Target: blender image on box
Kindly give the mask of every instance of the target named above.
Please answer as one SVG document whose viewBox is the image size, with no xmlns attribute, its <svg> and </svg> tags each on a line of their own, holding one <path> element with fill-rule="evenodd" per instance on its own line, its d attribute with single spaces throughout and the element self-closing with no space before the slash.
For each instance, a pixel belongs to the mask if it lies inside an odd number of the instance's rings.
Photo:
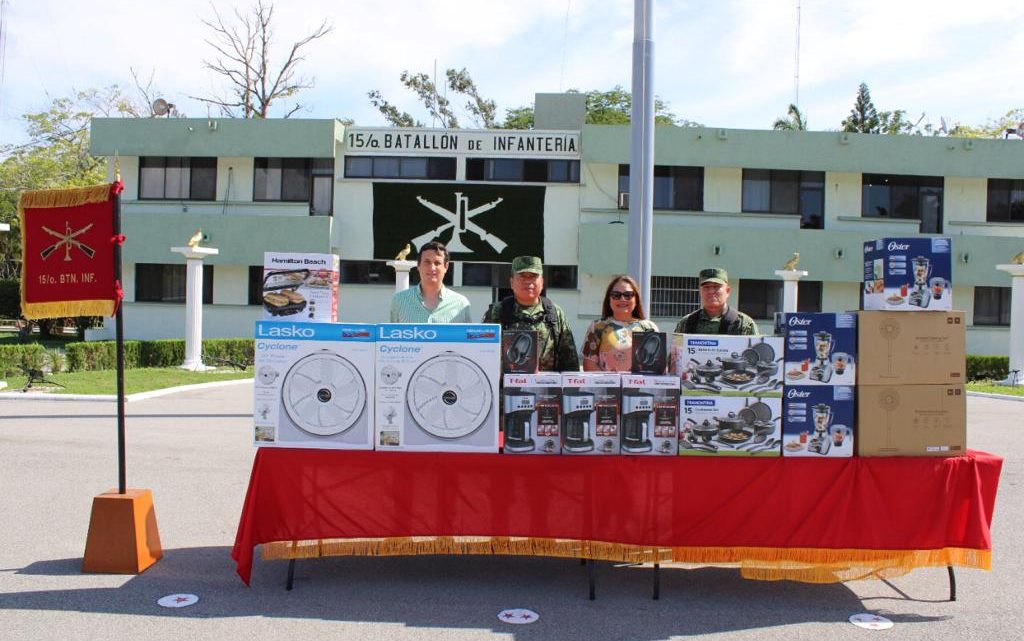
<svg viewBox="0 0 1024 641">
<path fill-rule="evenodd" d="M 621 378 L 618 372 L 562 373 L 562 449 L 564 454 L 580 454 L 595 455 L 618 454 L 620 447 L 620 436 L 619 431 Z"/>
<path fill-rule="evenodd" d="M 848 386 L 795 386 L 787 388 L 783 401 L 783 456 L 850 457 L 854 453 L 854 442 L 855 388 Z"/>
<path fill-rule="evenodd" d="M 561 427 L 561 375 L 557 373 L 539 373 L 535 374 L 505 374 L 503 382 L 503 402 L 504 452 L 510 454 L 559 454 L 561 449 L 560 437 Z"/>
<path fill-rule="evenodd" d="M 856 382 L 857 316 L 852 313 L 793 312 L 777 314 L 776 329 L 784 334 L 785 356 L 785 386 L 798 385 L 852 385 Z"/>
</svg>

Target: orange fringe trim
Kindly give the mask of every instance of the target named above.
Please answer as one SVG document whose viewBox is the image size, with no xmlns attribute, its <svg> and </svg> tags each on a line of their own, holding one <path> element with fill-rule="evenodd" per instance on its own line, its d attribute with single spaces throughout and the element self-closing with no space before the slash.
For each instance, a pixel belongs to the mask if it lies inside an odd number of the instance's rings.
<svg viewBox="0 0 1024 641">
<path fill-rule="evenodd" d="M 524 537 L 451 536 L 438 537 L 408 537 L 341 539 L 272 542 L 261 545 L 264 560 L 351 556 L 459 555 L 522 555 L 589 559 L 633 563 L 668 563 L 739 566 L 744 578 L 760 580 L 789 580 L 811 583 L 831 583 L 867 578 L 891 578 L 905 574 L 916 568 L 954 566 L 991 570 L 991 551 L 948 547 L 937 550 L 882 550 L 748 547 L 655 547 L 594 541 Z"/>
</svg>

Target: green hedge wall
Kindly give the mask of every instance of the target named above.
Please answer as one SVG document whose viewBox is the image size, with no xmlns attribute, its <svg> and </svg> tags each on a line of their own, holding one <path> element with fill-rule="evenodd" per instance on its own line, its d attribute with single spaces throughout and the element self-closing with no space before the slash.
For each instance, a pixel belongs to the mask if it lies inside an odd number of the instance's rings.
<svg viewBox="0 0 1024 641">
<path fill-rule="evenodd" d="M 142 341 L 125 341 L 125 368 L 148 367 L 171 367 L 179 365 L 184 361 L 185 340 L 177 339 Z M 69 371 L 110 369 L 116 368 L 115 342 L 111 341 L 69 343 L 66 348 L 68 367 Z M 217 365 L 217 359 L 226 359 L 238 362 L 246 361 L 252 364 L 254 351 L 254 339 L 232 338 L 230 339 L 208 339 L 203 341 L 203 357 L 213 365 Z"/>
<path fill-rule="evenodd" d="M 1008 376 L 1009 370 L 1009 356 L 974 355 L 967 355 L 967 381 L 986 380 L 1003 380 Z"/>
<path fill-rule="evenodd" d="M 35 368 L 42 368 L 46 351 L 42 345 L 37 343 L 20 345 L 0 345 L 0 378 L 21 374 L 20 366 Z"/>
</svg>

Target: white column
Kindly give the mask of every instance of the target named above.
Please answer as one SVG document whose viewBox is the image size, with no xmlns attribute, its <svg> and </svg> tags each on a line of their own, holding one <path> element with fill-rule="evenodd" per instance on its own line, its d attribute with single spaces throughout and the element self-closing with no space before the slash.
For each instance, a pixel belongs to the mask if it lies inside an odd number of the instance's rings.
<svg viewBox="0 0 1024 641">
<path fill-rule="evenodd" d="M 1024 383 L 1024 265 L 1010 264 L 996 265 L 997 270 L 1009 273 L 1012 278 L 1010 326 L 1009 369 L 1007 378 L 1002 384 L 1017 384 Z M 1018 372 L 1014 380 L 1014 369 Z"/>
<path fill-rule="evenodd" d="M 418 264 L 414 261 L 404 260 L 389 260 L 386 264 L 394 268 L 396 273 L 396 279 L 395 286 L 396 292 L 404 291 L 409 288 L 409 271 Z"/>
<path fill-rule="evenodd" d="M 182 254 L 186 260 L 186 321 L 185 354 L 184 361 L 180 368 L 193 371 L 202 371 L 210 369 L 202 363 L 202 311 L 203 289 L 203 258 L 219 254 L 219 249 L 204 247 L 171 247 L 172 252 Z"/>
<path fill-rule="evenodd" d="M 784 280 L 783 301 L 783 312 L 788 313 L 792 313 L 797 311 L 798 294 L 798 282 L 800 278 L 807 276 L 809 272 L 802 270 L 775 270 L 775 274 Z"/>
</svg>

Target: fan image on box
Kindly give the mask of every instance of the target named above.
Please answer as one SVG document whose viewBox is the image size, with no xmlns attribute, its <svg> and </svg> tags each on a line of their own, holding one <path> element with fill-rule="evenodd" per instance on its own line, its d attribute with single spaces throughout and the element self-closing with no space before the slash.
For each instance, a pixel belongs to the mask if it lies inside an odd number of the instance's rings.
<svg viewBox="0 0 1024 641">
<path fill-rule="evenodd" d="M 536 394 L 532 393 L 506 389 L 504 401 L 504 449 L 513 452 L 527 452 L 535 449 L 535 443 L 533 439 L 532 420 L 536 405 Z"/>
<path fill-rule="evenodd" d="M 650 424 L 651 426 L 651 415 L 654 409 L 653 394 L 641 392 L 627 391 L 623 393 L 622 404 L 622 436 L 621 449 L 627 452 L 635 453 L 651 451 L 652 447 Z"/>
<path fill-rule="evenodd" d="M 472 361 L 453 352 L 444 352 L 421 363 L 413 373 L 409 380 L 406 396 L 408 412 L 417 425 L 427 433 L 438 438 L 451 439 L 461 438 L 473 433 L 482 426 L 491 410 L 492 392 L 488 379 L 482 369 Z"/>
<path fill-rule="evenodd" d="M 295 426 L 303 431 L 316 436 L 330 436 L 340 434 L 351 428 L 363 413 L 367 399 L 366 388 L 361 374 L 348 360 L 334 353 L 324 351 L 304 356 L 294 363 L 283 379 L 281 401 L 287 415 Z"/>
<path fill-rule="evenodd" d="M 504 360 L 508 365 L 510 369 L 517 370 L 523 367 L 526 363 L 535 349 L 533 335 L 526 333 L 518 333 L 504 355 Z"/>
<path fill-rule="evenodd" d="M 304 283 L 309 274 L 309 269 L 300 269 L 275 272 L 266 275 L 263 284 L 263 306 L 272 316 L 286 316 L 296 314 L 305 309 L 308 301 L 296 289 Z"/>
<path fill-rule="evenodd" d="M 592 422 L 595 405 L 595 393 L 574 390 L 564 390 L 563 395 L 563 412 L 566 430 L 564 444 L 564 450 L 571 452 L 585 452 L 594 450 L 594 442 L 592 438 Z"/>
<path fill-rule="evenodd" d="M 888 318 L 879 325 L 879 332 L 883 339 L 887 340 L 888 348 L 888 374 L 890 377 L 895 376 L 893 369 L 893 356 L 892 352 L 893 342 L 900 334 L 900 324 L 892 318 Z"/>
<path fill-rule="evenodd" d="M 879 397 L 879 406 L 886 414 L 886 443 L 885 447 L 888 449 L 893 449 L 891 413 L 899 407 L 900 403 L 900 397 L 898 391 L 893 388 L 888 388 L 883 391 Z"/>
<path fill-rule="evenodd" d="M 931 274 L 931 265 L 929 259 L 921 256 L 917 256 L 911 260 L 914 285 L 909 297 L 909 304 L 919 307 L 924 308 L 928 307 L 932 297 L 932 293 L 929 287 L 929 278 Z"/>
<path fill-rule="evenodd" d="M 817 453 L 823 455 L 827 454 L 831 446 L 832 441 L 829 428 L 832 420 L 832 411 L 829 405 L 822 403 L 817 403 L 812 408 L 812 413 L 814 425 L 814 435 L 808 443 L 807 447 L 808 451 Z"/>
<path fill-rule="evenodd" d="M 833 367 L 830 358 L 831 353 L 835 345 L 832 335 L 828 332 L 824 331 L 819 331 L 814 334 L 814 342 L 816 358 L 816 362 L 809 374 L 810 379 L 819 381 L 825 383 L 829 382 L 833 373 Z"/>
<path fill-rule="evenodd" d="M 637 373 L 647 373 L 659 375 L 664 374 L 666 349 L 665 335 L 658 332 L 633 332 L 633 355 L 632 372 Z"/>
</svg>

